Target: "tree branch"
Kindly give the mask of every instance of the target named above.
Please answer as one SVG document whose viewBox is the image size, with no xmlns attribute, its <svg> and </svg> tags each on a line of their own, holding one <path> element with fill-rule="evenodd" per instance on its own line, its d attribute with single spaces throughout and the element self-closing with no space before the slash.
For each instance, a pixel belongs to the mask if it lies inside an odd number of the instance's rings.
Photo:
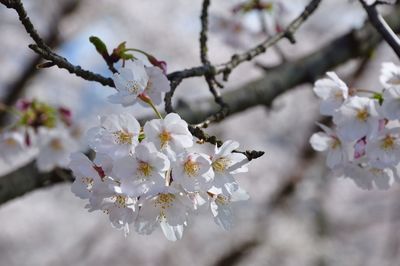
<svg viewBox="0 0 400 266">
<path fill-rule="evenodd" d="M 0 2 L 8 8 L 14 9 L 17 12 L 19 19 L 23 25 L 27 33 L 29 34 L 36 44 L 29 45 L 29 47 L 43 58 L 52 62 L 60 68 L 63 68 L 69 71 L 70 73 L 89 81 L 96 81 L 100 83 L 105 86 L 109 86 L 114 87 L 113 80 L 110 78 L 106 78 L 100 75 L 87 70 L 82 69 L 80 66 L 76 66 L 72 64 L 65 58 L 60 56 L 52 51 L 50 48 L 39 35 L 37 31 L 27 15 L 25 8 L 20 0 L 0 0 Z"/>
<path fill-rule="evenodd" d="M 223 94 L 223 98 L 228 105 L 231 106 L 230 115 L 241 112 L 249 108 L 259 105 L 264 105 L 269 106 L 276 97 L 301 84 L 313 82 L 327 71 L 354 58 L 364 57 L 370 54 L 383 39 L 375 30 L 369 22 L 360 29 L 352 31 L 334 40 L 314 53 L 294 61 L 284 63 L 277 67 L 269 69 L 265 76 L 236 89 Z M 197 124 L 216 111 L 218 107 L 214 103 L 212 99 L 208 99 L 199 103 L 194 102 L 177 109 L 177 111 L 187 122 Z M 386 18 L 389 24 L 396 32 L 400 32 L 400 7 L 396 7 L 394 11 Z"/>
<path fill-rule="evenodd" d="M 370 21 L 375 28 L 381 35 L 385 41 L 389 44 L 400 60 L 400 40 L 383 18 L 379 13 L 377 10 L 376 5 L 367 5 L 367 4 L 364 0 L 360 0 L 360 2 L 367 13 Z"/>
<path fill-rule="evenodd" d="M 380 42 L 382 38 L 369 23 L 362 28 L 348 33 L 336 39 L 316 52 L 293 62 L 287 62 L 278 67 L 272 69 L 265 77 L 247 84 L 231 92 L 223 94 L 228 103 L 235 107 L 232 111 L 236 113 L 248 108 L 258 105 L 270 105 L 275 98 L 298 85 L 308 82 L 313 82 L 318 76 L 323 75 L 326 71 L 357 57 L 363 57 L 370 54 Z M 61 182 L 60 177 L 54 171 L 49 174 L 40 174 L 32 162 L 26 166 L 0 178 L 0 204 L 34 190 Z M 213 98 L 203 103 L 198 106 L 204 105 L 208 107 L 199 109 L 181 108 L 177 110 L 183 117 L 189 121 L 200 121 L 206 117 L 208 109 L 214 103 Z M 400 32 L 400 7 L 397 7 L 386 19 L 391 27 L 397 32 Z M 69 176 L 71 181 L 73 176 Z M 65 177 L 63 180 L 70 179 Z"/>
</svg>

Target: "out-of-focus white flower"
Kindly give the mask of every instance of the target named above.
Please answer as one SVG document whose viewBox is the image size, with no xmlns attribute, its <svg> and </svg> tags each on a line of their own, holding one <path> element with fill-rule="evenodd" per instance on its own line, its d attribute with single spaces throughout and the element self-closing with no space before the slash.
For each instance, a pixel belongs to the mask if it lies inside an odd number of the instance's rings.
<svg viewBox="0 0 400 266">
<path fill-rule="evenodd" d="M 212 181 L 214 176 L 214 172 L 212 171 L 211 162 L 207 157 L 207 155 L 195 153 L 182 153 L 178 158 L 174 165 L 173 170 L 173 180 L 181 185 L 186 192 L 192 192 L 207 191 L 212 185 L 211 181 Z"/>
<path fill-rule="evenodd" d="M 371 136 L 377 133 L 379 126 L 379 120 L 380 118 L 377 113 L 377 101 L 368 98 L 362 97 L 354 96 L 344 103 L 340 108 L 336 110 L 333 117 L 333 121 L 337 126 L 338 135 L 345 141 L 352 141 L 360 139 L 365 136 Z"/>
<path fill-rule="evenodd" d="M 152 197 L 148 198 L 141 198 L 140 201 L 141 206 L 135 224 L 136 231 L 141 234 L 149 234 L 153 232 L 158 225 L 160 225 L 163 232 L 167 239 L 171 241 L 175 241 L 182 238 L 184 228 L 187 224 L 188 211 L 192 210 L 192 204 L 189 198 L 180 191 L 173 187 L 166 187 L 164 190 Z"/>
<path fill-rule="evenodd" d="M 312 135 L 310 139 L 310 143 L 314 150 L 322 152 L 327 150 L 327 166 L 332 169 L 342 166 L 346 162 L 348 161 L 348 154 L 346 149 L 341 141 L 335 132 L 331 129 L 321 124 L 318 125 L 325 131 L 323 132 L 319 132 Z"/>
<path fill-rule="evenodd" d="M 36 163 L 39 170 L 45 172 L 50 171 L 56 167 L 66 168 L 70 162 L 70 154 L 79 150 L 79 147 L 76 141 L 70 136 L 68 131 L 64 128 L 59 128 L 51 129 L 47 129 L 41 128 L 39 132 L 38 140 L 39 152 Z"/>
<path fill-rule="evenodd" d="M 152 143 L 142 143 L 137 146 L 133 155 L 124 157 L 116 161 L 113 169 L 114 177 L 120 181 L 121 185 L 121 190 L 126 194 L 132 197 L 138 197 L 147 194 L 152 194 L 156 191 L 158 191 L 165 186 L 165 176 L 170 167 L 170 163 L 167 157 L 163 154 L 157 151 Z"/>
<path fill-rule="evenodd" d="M 115 73 L 113 76 L 113 80 L 116 88 L 118 92 L 115 94 L 109 96 L 108 98 L 111 103 L 121 104 L 124 106 L 128 106 L 132 105 L 136 102 L 139 95 L 145 91 L 149 78 L 146 72 L 144 64 L 140 60 L 136 60 L 130 64 L 129 67 L 125 67 L 118 70 L 119 73 Z"/>
<path fill-rule="evenodd" d="M 394 128 L 390 129 L 385 129 L 376 137 L 368 140 L 366 148 L 366 153 L 368 158 L 373 161 L 377 161 L 382 163 L 386 165 L 394 165 L 400 163 L 400 128 Z"/>
<path fill-rule="evenodd" d="M 211 194 L 210 207 L 212 214 L 213 214 L 215 223 L 225 230 L 230 230 L 233 224 L 233 217 L 232 204 L 241 201 L 248 200 L 249 196 L 246 191 L 245 191 L 239 187 L 229 195 L 220 194 L 214 195 Z"/>
<path fill-rule="evenodd" d="M 400 87 L 400 67 L 391 62 L 387 62 L 382 64 L 380 79 L 381 82 L 384 87 L 387 88 Z"/>
<path fill-rule="evenodd" d="M 133 116 L 127 113 L 122 114 L 114 114 L 106 116 L 102 116 L 100 119 L 101 126 L 91 128 L 87 133 L 87 140 L 91 148 L 97 152 L 109 154 L 113 158 L 120 158 L 133 152 L 135 147 L 139 141 L 138 139 L 140 131 L 140 124 Z"/>
<path fill-rule="evenodd" d="M 176 160 L 176 154 L 184 151 L 185 148 L 190 148 L 193 144 L 193 137 L 189 131 L 186 121 L 182 120 L 178 114 L 174 113 L 170 113 L 163 119 L 154 119 L 148 122 L 144 126 L 144 132 L 146 137 L 146 141 L 154 143 L 157 149 L 167 155 L 170 160 Z"/>
<path fill-rule="evenodd" d="M 11 162 L 17 158 L 15 157 L 23 156 L 23 153 L 26 152 L 27 147 L 25 142 L 25 138 L 24 134 L 20 131 L 8 131 L 0 133 L 0 158 L 4 160 L 6 162 L 10 164 L 13 163 Z"/>
<path fill-rule="evenodd" d="M 316 82 L 313 89 L 315 93 L 318 97 L 322 99 L 320 107 L 320 111 L 322 115 L 333 115 L 334 111 L 339 108 L 348 97 L 349 90 L 346 84 L 333 72 L 328 72 L 327 74 L 328 78 L 321 79 Z"/>
<path fill-rule="evenodd" d="M 219 193 L 229 193 L 231 186 L 235 191 L 238 187 L 237 183 L 233 176 L 238 173 L 247 172 L 248 170 L 247 165 L 248 161 L 246 156 L 240 153 L 236 153 L 232 152 L 239 147 L 239 143 L 231 140 L 226 140 L 223 144 L 219 149 L 216 145 L 214 153 L 211 157 L 212 163 L 212 168 L 215 174 L 214 179 L 213 186 L 219 190 Z"/>
</svg>

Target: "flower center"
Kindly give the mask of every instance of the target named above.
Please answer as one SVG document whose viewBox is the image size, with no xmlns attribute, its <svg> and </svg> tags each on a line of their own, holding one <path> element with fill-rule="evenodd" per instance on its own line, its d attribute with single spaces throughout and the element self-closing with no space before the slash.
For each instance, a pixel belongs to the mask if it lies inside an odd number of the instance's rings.
<svg viewBox="0 0 400 266">
<path fill-rule="evenodd" d="M 373 168 L 369 169 L 369 172 L 375 176 L 378 176 L 383 174 L 383 170 L 378 168 Z"/>
<path fill-rule="evenodd" d="M 11 138 L 7 138 L 5 141 L 5 144 L 9 146 L 15 146 L 17 145 L 17 141 L 15 139 Z"/>
<path fill-rule="evenodd" d="M 139 94 L 140 90 L 140 86 L 138 82 L 130 80 L 130 82 L 129 80 L 127 85 L 128 89 L 128 93 L 129 92 L 133 94 L 137 94 L 135 95 Z"/>
<path fill-rule="evenodd" d="M 91 191 L 94 183 L 94 179 L 90 177 L 85 177 L 81 179 L 81 182 L 86 185 L 88 191 Z"/>
<path fill-rule="evenodd" d="M 331 149 L 335 149 L 339 147 L 340 147 L 341 144 L 339 139 L 335 138 L 334 138 L 331 144 Z"/>
<path fill-rule="evenodd" d="M 341 91 L 337 91 L 334 95 L 335 99 L 339 101 L 342 101 L 344 99 L 343 94 Z"/>
<path fill-rule="evenodd" d="M 167 146 L 169 142 L 172 138 L 171 139 L 171 134 L 165 130 L 161 132 L 159 136 L 161 143 L 161 148 L 165 148 Z"/>
<path fill-rule="evenodd" d="M 52 141 L 51 139 L 50 146 L 51 148 L 56 151 L 60 151 L 63 150 L 63 146 L 61 140 L 59 139 L 53 139 Z"/>
<path fill-rule="evenodd" d="M 212 162 L 212 168 L 213 168 L 215 172 L 221 173 L 225 171 L 229 165 L 230 164 L 230 160 L 228 158 L 222 157 Z"/>
<path fill-rule="evenodd" d="M 188 159 L 184 164 L 184 172 L 185 172 L 187 176 L 192 177 L 197 176 L 200 168 L 199 164 L 195 162 L 190 159 Z"/>
<path fill-rule="evenodd" d="M 139 162 L 138 167 L 137 169 L 140 174 L 145 177 L 149 177 L 151 174 L 153 169 L 151 165 L 145 162 Z"/>
<path fill-rule="evenodd" d="M 131 145 L 132 143 L 133 134 L 128 132 L 122 131 L 123 130 L 115 132 L 114 133 L 115 137 L 116 135 L 116 142 L 119 144 L 127 144 Z"/>
<path fill-rule="evenodd" d="M 176 197 L 174 194 L 170 193 L 161 193 L 163 194 L 159 194 L 159 195 L 155 203 L 155 204 L 163 209 L 165 209 L 171 207 L 173 202 L 174 201 Z"/>
<path fill-rule="evenodd" d="M 122 195 L 115 195 L 114 198 L 115 205 L 119 208 L 124 208 L 126 207 L 127 197 Z"/>
<path fill-rule="evenodd" d="M 394 146 L 395 142 L 393 137 L 389 135 L 387 135 L 381 142 L 381 148 L 384 150 L 390 150 L 394 148 Z"/>
<path fill-rule="evenodd" d="M 221 205 L 225 205 L 229 203 L 230 202 L 230 198 L 226 196 L 219 194 L 216 198 L 215 200 L 217 204 Z"/>
<path fill-rule="evenodd" d="M 356 118 L 359 120 L 363 122 L 366 122 L 369 116 L 368 110 L 365 108 L 363 109 L 357 110 L 357 113 Z"/>
</svg>

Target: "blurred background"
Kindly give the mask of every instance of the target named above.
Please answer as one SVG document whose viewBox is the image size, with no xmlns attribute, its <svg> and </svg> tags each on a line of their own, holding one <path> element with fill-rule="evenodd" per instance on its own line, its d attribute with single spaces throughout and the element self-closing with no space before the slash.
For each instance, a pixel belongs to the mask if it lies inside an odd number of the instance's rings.
<svg viewBox="0 0 400 266">
<path fill-rule="evenodd" d="M 400 264 L 400 185 L 396 184 L 387 191 L 363 191 L 350 180 L 331 177 L 325 166 L 324 157 L 311 153 L 308 140 L 315 128 L 314 122 L 320 119 L 318 101 L 314 95 L 311 84 L 294 88 L 277 98 L 271 106 L 258 106 L 229 117 L 221 123 L 212 126 L 206 130 L 224 140 L 231 139 L 241 142 L 241 149 L 263 150 L 267 154 L 251 163 L 250 172 L 238 178 L 241 186 L 250 193 L 251 199 L 235 210 L 235 227 L 227 233 L 215 225 L 210 213 L 205 212 L 192 219 L 181 241 L 168 242 L 159 230 L 148 236 L 141 236 L 133 232 L 125 239 L 123 233 L 112 228 L 107 218 L 100 213 L 88 213 L 84 208 L 85 202 L 75 197 L 70 191 L 70 184 L 65 183 L 33 192 L 0 206 L 0 265 L 94 265 L 98 266 L 121 265 L 222 265 L 320 266 L 329 265 L 395 266 Z M 24 4 L 32 20 L 45 40 L 60 54 L 73 63 L 107 76 L 111 75 L 103 61 L 88 40 L 91 35 L 99 36 L 111 48 L 125 40 L 129 46 L 142 49 L 168 62 L 168 72 L 199 65 L 200 0 L 118 0 L 23 0 Z M 13 11 L 0 6 L 0 101 L 12 101 L 21 96 L 71 108 L 82 131 L 98 122 L 96 116 L 106 113 L 128 111 L 139 117 L 150 114 L 147 109 L 136 107 L 124 109 L 108 103 L 106 97 L 113 92 L 111 88 L 83 80 L 55 67 L 37 71 L 34 66 L 42 61 L 26 46 L 32 42 Z M 294 60 L 315 51 L 335 38 L 361 26 L 365 18 L 364 12 L 357 1 L 337 0 L 324 0 L 317 11 L 296 34 L 297 43 L 293 46 L 285 40 L 279 43 L 279 50 L 271 49 L 251 63 L 245 63 L 233 72 L 224 90 L 236 89 L 265 74 L 255 63 L 274 67 L 284 60 Z M 220 22 L 232 20 L 231 8 L 242 1 L 212 1 L 210 17 L 209 55 L 213 63 L 226 62 L 232 53 L 245 50 L 266 37 L 262 35 L 257 13 L 237 17 L 243 27 L 233 31 Z M 380 63 L 386 61 L 399 62 L 386 44 L 382 44 L 368 61 L 352 60 L 336 70 L 342 78 L 357 87 L 373 89 L 378 87 Z M 211 98 L 203 78 L 184 79 L 173 100 L 188 102 Z M 287 12 L 277 17 L 284 26 L 303 10 L 307 0 L 286 1 Z M 0 162 L 0 174 L 5 174 L 25 163 L 14 164 Z M 273 32 L 275 18 L 268 18 Z M 17 87 L 21 94 L 13 95 Z"/>
</svg>

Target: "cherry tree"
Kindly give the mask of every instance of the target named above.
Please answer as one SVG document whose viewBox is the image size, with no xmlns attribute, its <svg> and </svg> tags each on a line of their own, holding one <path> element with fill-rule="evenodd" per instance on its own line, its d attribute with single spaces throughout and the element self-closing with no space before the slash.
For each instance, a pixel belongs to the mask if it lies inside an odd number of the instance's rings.
<svg viewBox="0 0 400 266">
<path fill-rule="evenodd" d="M 51 38 L 43 38 L 38 32 L 21 0 L 0 0 L 3 7 L 14 11 L 32 42 L 28 47 L 38 56 L 32 65 L 41 71 L 57 68 L 81 79 L 113 88 L 114 92 L 104 99 L 123 112 L 100 115 L 86 132 L 82 132 L 69 106 L 59 106 L 37 99 L 25 99 L 19 97 L 23 83 L 9 90 L 0 104 L 0 159 L 10 165 L 23 160 L 29 155 L 35 161 L 21 165 L 0 179 L 0 203 L 4 203 L 31 191 L 62 182 L 71 182 L 71 192 L 86 202 L 87 211 L 104 213 L 114 228 L 122 230 L 126 237 L 132 230 L 139 234 L 149 235 L 159 227 L 167 239 L 173 241 L 181 239 L 195 217 L 199 212 L 208 211 L 211 219 L 224 230 L 232 229 L 235 205 L 252 197 L 238 181 L 238 177 L 245 178 L 254 160 L 268 160 L 269 154 L 254 147 L 246 147 L 231 139 L 223 139 L 208 132 L 208 126 L 217 124 L 232 115 L 258 105 L 270 105 L 280 95 L 301 84 L 311 83 L 315 94 L 320 101 L 321 123 L 317 123 L 318 131 L 311 136 L 308 145 L 317 151 L 326 153 L 326 164 L 330 175 L 351 179 L 361 189 L 386 189 L 399 185 L 400 139 L 399 115 L 400 111 L 400 65 L 393 61 L 384 63 L 375 78 L 382 86 L 378 89 L 354 88 L 352 84 L 334 72 L 334 68 L 352 59 L 361 58 L 360 70 L 381 41 L 390 46 L 395 56 L 400 57 L 400 41 L 395 32 L 400 29 L 399 8 L 395 1 L 358 1 L 366 16 L 365 24 L 333 40 L 319 50 L 301 58 L 290 59 L 280 45 L 285 40 L 292 44 L 297 42 L 298 31 L 318 10 L 324 1 L 312 0 L 302 4 L 276 0 L 272 1 L 248 0 L 232 6 L 230 18 L 213 15 L 211 0 L 203 0 L 199 10 L 200 31 L 198 40 L 200 64 L 171 72 L 169 64 L 161 55 L 136 47 L 122 39 L 115 48 L 98 36 L 91 36 L 87 41 L 92 44 L 92 52 L 101 57 L 109 72 L 100 74 L 75 64 L 52 48 Z M 232 74 L 245 62 L 254 62 L 271 49 L 279 59 L 279 65 L 271 67 L 256 63 L 266 75 L 242 88 L 224 91 Z M 174 102 L 176 92 L 185 80 L 194 77 L 202 78 L 206 83 L 211 97 L 190 106 Z M 209 56 L 210 34 L 214 34 L 239 51 L 223 62 L 216 62 Z M 276 192 L 276 200 L 281 201 L 296 182 L 292 180 Z M 142 106 L 153 113 L 141 117 L 128 111 L 130 106 Z M 257 27 L 245 20 L 252 15 L 257 17 Z M 67 13 L 78 3 L 73 1 L 60 13 Z"/>
</svg>

